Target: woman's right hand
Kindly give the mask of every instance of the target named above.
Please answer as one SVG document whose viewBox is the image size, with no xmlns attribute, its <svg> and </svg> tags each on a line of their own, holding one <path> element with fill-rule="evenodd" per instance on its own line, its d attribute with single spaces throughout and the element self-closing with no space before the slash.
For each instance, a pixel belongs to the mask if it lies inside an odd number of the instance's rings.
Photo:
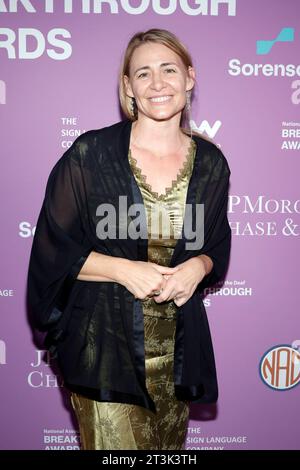
<svg viewBox="0 0 300 470">
<path fill-rule="evenodd" d="M 155 291 L 159 291 L 164 288 L 167 281 L 164 277 L 164 275 L 171 275 L 179 269 L 178 267 L 172 267 L 162 266 L 152 262 L 136 261 L 131 260 L 127 270 L 124 274 L 122 283 L 137 299 L 144 300 L 152 296 Z"/>
</svg>

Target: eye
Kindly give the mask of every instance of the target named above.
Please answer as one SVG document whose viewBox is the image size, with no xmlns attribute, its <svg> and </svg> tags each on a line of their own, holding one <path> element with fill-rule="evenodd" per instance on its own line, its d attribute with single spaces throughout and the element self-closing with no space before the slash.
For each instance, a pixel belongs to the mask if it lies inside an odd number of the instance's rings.
<svg viewBox="0 0 300 470">
<path fill-rule="evenodd" d="M 139 74 L 137 78 L 143 77 L 143 76 L 147 75 L 147 72 L 142 72 L 144 73 Z"/>
<path fill-rule="evenodd" d="M 163 70 L 168 73 L 170 72 L 172 72 L 176 73 L 176 70 L 172 68 L 167 68 Z M 144 72 L 140 74 L 136 77 L 138 78 L 142 78 L 148 75 L 148 73 L 146 72 Z"/>
</svg>

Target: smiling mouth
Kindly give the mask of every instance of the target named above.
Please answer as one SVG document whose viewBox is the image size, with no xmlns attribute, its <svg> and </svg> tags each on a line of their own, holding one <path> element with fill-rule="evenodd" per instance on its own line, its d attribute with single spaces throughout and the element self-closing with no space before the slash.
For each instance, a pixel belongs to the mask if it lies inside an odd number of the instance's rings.
<svg viewBox="0 0 300 470">
<path fill-rule="evenodd" d="M 154 103 L 163 103 L 170 100 L 173 97 L 170 95 L 164 95 L 166 96 L 155 97 L 149 98 L 150 101 Z"/>
</svg>

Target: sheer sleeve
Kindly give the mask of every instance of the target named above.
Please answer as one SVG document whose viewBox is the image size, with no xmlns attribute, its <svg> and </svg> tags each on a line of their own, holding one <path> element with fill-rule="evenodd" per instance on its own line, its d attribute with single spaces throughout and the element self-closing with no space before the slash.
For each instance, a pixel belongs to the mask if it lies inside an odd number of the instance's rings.
<svg viewBox="0 0 300 470">
<path fill-rule="evenodd" d="M 35 327 L 41 330 L 46 330 L 59 319 L 68 301 L 68 297 L 76 278 L 92 248 L 84 229 L 85 192 L 79 156 L 79 145 L 78 138 L 54 166 L 48 178 L 44 199 L 38 218 L 30 256 L 27 283 L 27 298 L 32 319 Z"/>
<path fill-rule="evenodd" d="M 231 173 L 227 161 L 222 152 L 218 148 L 218 160 L 213 169 L 205 191 L 204 220 L 204 243 L 200 254 L 204 254 L 210 257 L 213 262 L 213 269 L 202 281 L 199 286 L 202 289 L 216 283 L 223 278 L 227 270 L 229 261 L 231 245 L 231 229 L 228 221 L 227 212 L 228 196 L 230 175 Z"/>
</svg>

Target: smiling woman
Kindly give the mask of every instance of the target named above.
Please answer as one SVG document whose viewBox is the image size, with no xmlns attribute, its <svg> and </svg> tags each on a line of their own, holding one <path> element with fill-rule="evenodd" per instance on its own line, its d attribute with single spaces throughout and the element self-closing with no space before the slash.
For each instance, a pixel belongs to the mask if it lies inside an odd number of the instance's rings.
<svg viewBox="0 0 300 470">
<path fill-rule="evenodd" d="M 145 122 L 145 117 L 163 119 L 172 112 L 173 116 L 177 115 L 176 120 L 186 117 L 184 111 L 181 116 L 182 110 L 187 111 L 190 107 L 191 95 L 195 82 L 195 73 L 190 55 L 184 45 L 174 36 L 165 35 L 157 30 L 152 30 L 152 38 L 150 32 L 141 43 L 137 37 L 132 39 L 126 51 L 120 73 L 120 87 L 119 92 L 121 104 L 126 115 L 131 119 L 134 114 L 134 120 L 141 119 Z M 168 154 L 175 148 L 178 142 L 178 134 L 175 142 L 169 141 Z M 169 128 L 169 122 L 157 128 Z M 155 144 L 160 145 L 155 141 L 151 142 Z"/>
<path fill-rule="evenodd" d="M 160 194 L 175 181 L 188 156 L 191 140 L 187 135 L 187 131 L 178 132 L 180 124 L 188 114 L 190 107 L 191 95 L 195 82 L 195 74 L 189 54 L 183 45 L 175 38 L 160 36 L 157 32 L 157 38 L 153 40 L 146 39 L 136 47 L 133 40 L 125 55 L 122 70 L 123 78 L 120 82 L 120 98 L 126 113 L 131 106 L 130 116 L 134 115 L 135 119 L 130 144 L 130 155 L 153 190 Z"/>
<path fill-rule="evenodd" d="M 79 425 L 82 450 L 117 449 L 171 450 L 184 448 L 189 416 L 189 403 L 214 403 L 219 395 L 213 350 L 207 317 L 200 293 L 221 279 L 226 272 L 230 252 L 231 232 L 227 217 L 227 205 L 230 170 L 226 159 L 217 146 L 182 126 L 183 118 L 190 113 L 192 91 L 195 84 L 195 71 L 188 51 L 173 33 L 159 28 L 134 34 L 127 47 L 119 75 L 119 93 L 121 105 L 127 119 L 102 129 L 90 130 L 79 136 L 53 168 L 49 177 L 44 200 L 37 224 L 31 253 L 28 280 L 28 298 L 36 327 L 47 332 L 45 346 L 57 360 L 66 386 L 71 392 L 71 400 Z M 202 245 L 193 244 L 199 235 L 197 216 L 200 205 L 204 209 Z M 105 216 L 107 206 L 113 206 L 113 214 L 123 214 L 99 226 L 99 217 Z M 123 211 L 119 201 L 125 198 L 129 207 L 140 207 L 139 215 L 136 219 L 131 211 Z M 132 222 L 142 230 L 130 230 Z M 124 236 L 116 237 L 121 226 Z"/>
</svg>

